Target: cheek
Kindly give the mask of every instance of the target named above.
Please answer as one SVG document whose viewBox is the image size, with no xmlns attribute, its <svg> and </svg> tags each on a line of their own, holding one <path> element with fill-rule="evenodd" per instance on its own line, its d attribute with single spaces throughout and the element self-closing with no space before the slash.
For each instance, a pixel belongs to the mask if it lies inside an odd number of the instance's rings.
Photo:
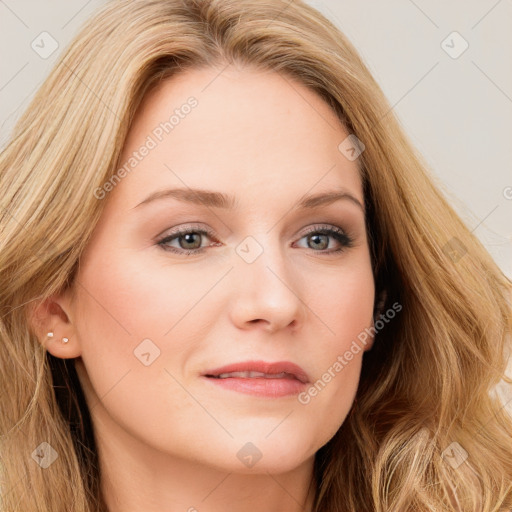
<svg viewBox="0 0 512 512">
<path fill-rule="evenodd" d="M 165 444 L 170 429 L 180 430 L 180 416 L 194 407 L 194 402 L 180 387 L 171 374 L 181 381 L 181 376 L 175 373 L 173 366 L 180 367 L 194 348 L 195 339 L 188 330 L 191 326 L 191 309 L 211 287 L 211 283 L 193 278 L 192 267 L 178 266 L 171 270 L 147 265 L 142 259 L 117 257 L 105 250 L 95 263 L 91 259 L 77 278 L 81 284 L 76 305 L 77 332 L 82 348 L 81 356 L 87 374 L 90 405 L 102 402 L 111 417 L 133 435 L 141 439 L 146 435 Z M 113 261 L 123 261 L 123 265 L 114 265 Z"/>
<path fill-rule="evenodd" d="M 308 346 L 309 359 L 316 362 L 314 380 L 311 386 L 299 398 L 299 403 L 309 410 L 311 415 L 325 418 L 322 435 L 328 438 L 333 435 L 343 422 L 351 407 L 357 390 L 364 351 L 371 339 L 369 328 L 371 326 L 374 300 L 374 282 L 370 264 L 363 259 L 360 265 L 347 265 L 346 270 L 337 269 L 329 280 L 323 279 L 321 290 L 308 285 L 310 291 L 308 305 L 317 316 L 315 323 L 318 328 L 318 336 L 309 336 L 316 341 Z"/>
<path fill-rule="evenodd" d="M 183 366 L 202 340 L 202 333 L 218 316 L 214 301 L 209 299 L 208 292 L 219 278 L 214 268 L 199 279 L 195 265 L 178 264 L 171 265 L 162 258 L 157 258 L 153 255 L 117 252 L 108 247 L 87 261 L 82 267 L 77 279 L 80 283 L 76 312 L 77 330 L 82 349 L 81 356 L 96 394 L 101 397 L 111 389 L 128 371 L 130 377 L 125 379 L 116 396 L 125 393 L 133 398 L 136 395 L 127 391 L 128 382 L 140 379 L 139 386 L 146 384 L 154 389 L 160 386 L 169 388 L 169 375 L 163 370 Z"/>
<path fill-rule="evenodd" d="M 345 348 L 350 342 L 349 338 L 355 337 L 366 328 L 371 325 L 375 293 L 373 276 L 369 259 L 363 257 L 352 264 L 332 270 L 331 274 L 323 276 L 320 283 L 316 279 L 308 282 L 307 305 L 316 315 L 319 327 L 325 334 L 321 336 L 323 350 L 327 353 L 335 353 Z"/>
<path fill-rule="evenodd" d="M 114 256 L 113 251 L 105 251 L 101 263 L 92 261 L 78 278 L 85 289 L 81 295 L 80 308 L 81 318 L 91 318 L 91 321 L 83 322 L 87 333 L 96 328 L 110 337 L 112 343 L 129 336 L 132 341 L 153 336 L 159 338 L 163 336 L 198 303 L 212 285 L 207 276 L 203 279 L 199 279 L 192 265 L 166 265 L 164 259 L 151 258 L 129 254 Z M 114 261 L 122 261 L 116 265 Z"/>
</svg>

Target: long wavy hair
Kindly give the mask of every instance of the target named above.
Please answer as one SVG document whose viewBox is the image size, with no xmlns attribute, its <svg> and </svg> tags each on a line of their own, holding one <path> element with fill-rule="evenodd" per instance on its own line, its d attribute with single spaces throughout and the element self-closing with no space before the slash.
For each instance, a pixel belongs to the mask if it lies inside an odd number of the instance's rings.
<svg viewBox="0 0 512 512">
<path fill-rule="evenodd" d="M 79 260 L 108 199 L 98 200 L 93 193 L 113 176 L 137 107 L 151 87 L 187 68 L 214 67 L 220 70 L 230 63 L 273 71 L 298 81 L 317 93 L 335 112 L 346 129 L 366 146 L 357 160 L 364 188 L 367 226 L 377 294 L 385 290 L 387 304 L 399 303 L 403 310 L 377 333 L 373 349 L 365 353 L 357 396 L 350 413 L 333 438 L 316 453 L 314 471 L 316 482 L 314 512 L 382 512 L 386 511 L 491 512 L 512 509 L 512 420 L 494 390 L 501 379 L 510 384 L 505 372 L 511 349 L 512 317 L 510 295 L 512 284 L 449 204 L 431 176 L 427 164 L 404 133 L 384 95 L 351 43 L 331 22 L 301 0 L 114 0 L 97 12 L 68 47 L 18 123 L 0 158 L 0 232 L 1 242 L 0 265 L 0 435 L 1 512 L 106 512 L 91 420 L 72 359 L 61 360 L 48 354 L 30 320 L 30 309 L 54 293 L 79 284 L 75 279 Z M 46 441 L 59 456 L 46 470 L 31 459 Z"/>
</svg>

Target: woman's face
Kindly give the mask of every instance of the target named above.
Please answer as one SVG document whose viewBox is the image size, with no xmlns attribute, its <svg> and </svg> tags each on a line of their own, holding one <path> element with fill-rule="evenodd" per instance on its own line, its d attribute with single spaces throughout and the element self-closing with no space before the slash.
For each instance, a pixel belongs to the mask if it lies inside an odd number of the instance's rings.
<svg viewBox="0 0 512 512">
<path fill-rule="evenodd" d="M 338 146 L 349 136 L 327 105 L 308 88 L 276 73 L 232 68 L 222 71 L 211 69 L 188 70 L 162 83 L 145 98 L 132 125 L 122 156 L 118 180 L 94 193 L 107 205 L 81 261 L 70 316 L 75 328 L 71 339 L 77 349 L 77 367 L 100 439 L 127 439 L 136 446 L 234 472 L 288 471 L 307 460 L 336 433 L 351 408 L 358 384 L 363 352 L 371 346 L 358 342 L 358 335 L 373 324 L 374 285 L 363 209 L 364 197 L 356 160 L 348 159 Z M 241 369 L 259 371 L 267 375 L 208 377 L 217 368 L 249 361 L 293 363 L 303 370 L 299 380 L 297 368 L 256 366 L 251 363 Z M 318 194 L 339 194 L 338 200 L 311 199 Z"/>
</svg>

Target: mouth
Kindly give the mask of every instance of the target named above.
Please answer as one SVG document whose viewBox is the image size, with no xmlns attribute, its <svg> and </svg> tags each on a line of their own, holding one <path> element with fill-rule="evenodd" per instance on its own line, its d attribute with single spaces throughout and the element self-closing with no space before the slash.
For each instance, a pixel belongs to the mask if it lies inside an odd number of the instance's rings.
<svg viewBox="0 0 512 512">
<path fill-rule="evenodd" d="M 309 378 L 306 372 L 299 366 L 293 363 L 286 361 L 275 362 L 255 361 L 247 361 L 236 363 L 206 371 L 203 376 L 214 379 L 280 379 L 295 380 L 304 384 L 309 382 Z"/>
<path fill-rule="evenodd" d="M 300 380 L 294 375 L 284 372 L 274 373 L 250 371 L 240 371 L 236 372 L 224 372 L 217 375 L 207 374 L 203 376 L 206 382 L 210 383 L 218 389 L 254 396 L 267 399 L 275 399 L 289 397 L 296 395 L 304 391 L 306 384 Z"/>
<path fill-rule="evenodd" d="M 277 379 L 287 378 L 289 379 L 298 380 L 294 375 L 283 372 L 276 374 L 268 374 L 260 372 L 252 371 L 247 371 L 245 372 L 233 372 L 223 373 L 219 375 L 207 375 L 205 376 L 218 379 L 235 378 L 254 378 Z"/>
</svg>

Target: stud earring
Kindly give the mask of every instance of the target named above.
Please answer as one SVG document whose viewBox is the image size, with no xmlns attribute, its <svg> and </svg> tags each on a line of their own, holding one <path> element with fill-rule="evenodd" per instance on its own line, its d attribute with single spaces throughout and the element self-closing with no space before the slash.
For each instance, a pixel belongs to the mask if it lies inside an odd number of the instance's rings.
<svg viewBox="0 0 512 512">
<path fill-rule="evenodd" d="M 61 343 L 67 343 L 69 342 L 69 338 L 65 337 L 63 337 L 61 341 L 63 342 Z M 54 337 L 54 333 L 52 332 L 48 332 L 47 335 L 48 338 L 52 338 Z"/>
</svg>

